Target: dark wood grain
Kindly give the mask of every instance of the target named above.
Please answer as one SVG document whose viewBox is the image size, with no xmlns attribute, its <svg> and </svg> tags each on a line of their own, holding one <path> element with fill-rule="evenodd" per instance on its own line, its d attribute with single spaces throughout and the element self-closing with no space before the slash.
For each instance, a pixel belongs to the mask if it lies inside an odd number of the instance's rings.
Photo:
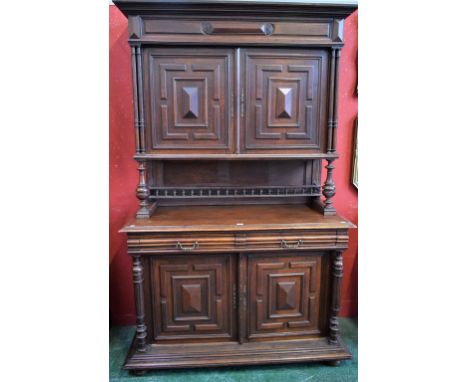
<svg viewBox="0 0 468 382">
<path fill-rule="evenodd" d="M 316 253 L 312 255 L 303 253 L 299 256 L 291 254 L 249 255 L 249 302 L 248 309 L 250 313 L 249 330 L 248 340 L 264 340 L 270 338 L 292 338 L 300 336 L 319 337 L 324 329 L 319 327 L 319 309 L 321 292 L 320 288 L 321 282 L 321 260 L 323 253 Z"/>
<path fill-rule="evenodd" d="M 149 219 L 132 219 L 120 232 L 180 232 L 195 231 L 199 232 L 212 231 L 252 231 L 277 229 L 278 230 L 305 229 L 336 229 L 353 228 L 353 224 L 339 216 L 326 216 L 304 205 L 253 205 L 249 206 L 208 206 L 160 207 L 158 212 Z"/>
<path fill-rule="evenodd" d="M 128 254 L 132 256 L 136 314 L 136 337 L 123 367 L 139 374 L 147 369 L 198 367 L 314 361 L 336 362 L 352 357 L 340 337 L 338 319 L 344 251 L 348 248 L 348 230 L 355 226 L 337 215 L 332 200 L 336 192 L 332 171 L 339 162 L 336 147 L 340 50 L 343 46 L 343 21 L 358 5 L 323 4 L 300 1 L 293 3 L 226 0 L 115 0 L 116 4 L 128 18 L 128 34 L 132 60 L 135 150 L 139 176 L 136 195 L 140 202 L 136 216 L 120 230 L 127 235 Z M 322 186 L 322 166 L 325 159 L 327 176 Z"/>
<path fill-rule="evenodd" d="M 247 49 L 242 51 L 242 62 L 241 71 L 244 75 L 244 88 L 242 93 L 245 97 L 245 118 L 240 119 L 244 124 L 241 128 L 242 152 L 281 153 L 281 152 L 296 153 L 307 150 L 307 152 L 325 152 L 326 133 L 327 87 L 328 55 L 326 51 L 317 49 L 313 51 L 295 50 Z"/>
</svg>

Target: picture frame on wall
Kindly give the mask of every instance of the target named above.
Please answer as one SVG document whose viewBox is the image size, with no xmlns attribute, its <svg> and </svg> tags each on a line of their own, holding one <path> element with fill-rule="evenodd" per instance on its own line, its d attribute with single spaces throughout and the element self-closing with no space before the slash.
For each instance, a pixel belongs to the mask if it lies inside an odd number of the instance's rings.
<svg viewBox="0 0 468 382">
<path fill-rule="evenodd" d="M 355 120 L 354 133 L 354 143 L 353 152 L 352 171 L 352 183 L 358 190 L 358 118 L 357 116 Z"/>
</svg>

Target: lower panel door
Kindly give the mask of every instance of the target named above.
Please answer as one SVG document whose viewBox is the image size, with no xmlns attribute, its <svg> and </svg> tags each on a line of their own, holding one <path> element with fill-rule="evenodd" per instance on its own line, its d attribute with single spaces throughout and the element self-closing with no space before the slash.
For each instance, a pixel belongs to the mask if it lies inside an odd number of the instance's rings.
<svg viewBox="0 0 468 382">
<path fill-rule="evenodd" d="M 309 336 L 315 336 L 320 335 L 324 328 L 326 318 L 324 313 L 327 309 L 324 305 L 327 286 L 323 271 L 326 267 L 326 257 L 323 252 L 303 255 L 249 255 L 248 262 L 248 339 L 276 339 L 288 337 Z"/>
<path fill-rule="evenodd" d="M 169 256 L 153 257 L 151 261 L 151 287 L 153 306 L 153 315 L 154 341 L 174 340 L 230 340 L 235 336 L 235 326 L 234 307 L 231 300 L 235 276 L 235 257 L 231 255 L 173 255 Z"/>
</svg>

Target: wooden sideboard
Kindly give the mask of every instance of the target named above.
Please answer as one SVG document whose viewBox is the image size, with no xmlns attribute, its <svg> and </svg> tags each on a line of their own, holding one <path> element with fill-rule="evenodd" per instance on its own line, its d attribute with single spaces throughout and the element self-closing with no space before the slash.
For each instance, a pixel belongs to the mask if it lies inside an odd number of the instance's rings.
<svg viewBox="0 0 468 382">
<path fill-rule="evenodd" d="M 137 320 L 136 335 L 124 367 L 138 373 L 148 369 L 314 361 L 337 362 L 351 357 L 339 334 L 338 318 L 343 264 L 341 255 L 348 245 L 348 230 L 354 225 L 337 215 L 332 200 L 336 192 L 333 175 L 336 152 L 338 77 L 344 18 L 357 8 L 356 3 L 327 4 L 300 2 L 256 1 L 148 1 L 119 0 L 114 2 L 127 17 L 132 59 L 136 154 L 140 178 L 135 192 L 141 204 L 134 218 L 120 231 L 128 234 L 128 251 L 133 259 L 133 275 Z M 327 174 L 322 186 L 323 160 Z"/>
</svg>

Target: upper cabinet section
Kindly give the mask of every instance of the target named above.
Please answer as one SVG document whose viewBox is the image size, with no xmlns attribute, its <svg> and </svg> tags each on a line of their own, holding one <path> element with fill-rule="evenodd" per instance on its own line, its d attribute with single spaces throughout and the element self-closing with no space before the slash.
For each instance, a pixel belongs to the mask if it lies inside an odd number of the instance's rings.
<svg viewBox="0 0 468 382">
<path fill-rule="evenodd" d="M 318 152 L 326 146 L 327 107 L 327 81 L 328 53 L 323 50 L 271 50 L 251 49 L 242 52 L 242 64 L 246 68 L 242 70 L 245 96 L 245 115 L 241 116 L 245 127 L 241 129 L 243 145 L 242 149 L 246 152 L 268 152 L 272 153 L 280 151 L 299 152 L 306 150 L 310 152 Z"/>
<path fill-rule="evenodd" d="M 232 66 L 233 54 L 232 50 L 225 50 L 175 49 L 171 48 L 163 49 L 149 48 L 144 50 L 143 72 L 145 73 L 144 84 L 147 115 L 146 125 L 149 126 L 149 135 L 147 143 L 147 152 L 163 152 L 169 150 L 180 150 L 184 152 L 198 152 L 203 151 L 229 153 L 233 151 L 232 142 L 232 131 L 233 125 L 229 106 L 232 102 Z"/>
<path fill-rule="evenodd" d="M 340 50 L 344 44 L 343 33 L 344 19 L 357 8 L 357 2 L 351 0 L 336 2 L 328 1 L 318 2 L 278 0 L 274 1 L 205 0 L 114 0 L 115 5 L 128 17 L 129 42 L 132 52 L 133 89 L 135 125 L 136 158 L 163 159 L 251 159 L 336 158 L 337 103 Z"/>
</svg>

